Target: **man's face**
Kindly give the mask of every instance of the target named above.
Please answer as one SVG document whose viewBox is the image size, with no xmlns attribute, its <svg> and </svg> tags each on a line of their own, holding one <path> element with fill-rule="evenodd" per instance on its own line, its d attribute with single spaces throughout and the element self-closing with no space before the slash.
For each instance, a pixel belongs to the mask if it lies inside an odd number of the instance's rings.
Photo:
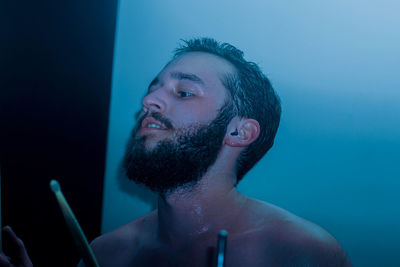
<svg viewBox="0 0 400 267">
<path fill-rule="evenodd" d="M 152 82 L 149 87 L 148 93 L 143 100 L 143 111 L 133 131 L 124 160 L 124 164 L 128 177 L 137 182 L 145 184 L 152 190 L 164 193 L 180 186 L 197 182 L 210 166 L 214 163 L 222 144 L 228 122 L 225 115 L 219 112 L 227 98 L 227 93 L 221 81 L 223 75 L 234 72 L 234 68 L 226 61 L 216 56 L 200 52 L 186 54 L 169 63 Z"/>
<path fill-rule="evenodd" d="M 226 61 L 216 56 L 207 53 L 197 52 L 192 52 L 184 55 L 169 63 L 159 74 L 150 85 L 148 89 L 148 93 L 142 101 L 144 113 L 149 112 L 155 112 L 160 114 L 165 118 L 170 121 L 172 129 L 161 129 L 152 127 L 153 120 L 149 119 L 145 121 L 138 133 L 142 136 L 147 136 L 146 145 L 147 148 L 153 148 L 160 140 L 173 139 L 177 137 L 177 133 L 182 130 L 186 130 L 194 125 L 204 125 L 215 119 L 219 111 L 226 99 L 227 93 L 221 81 L 224 74 L 234 71 L 233 67 Z"/>
</svg>

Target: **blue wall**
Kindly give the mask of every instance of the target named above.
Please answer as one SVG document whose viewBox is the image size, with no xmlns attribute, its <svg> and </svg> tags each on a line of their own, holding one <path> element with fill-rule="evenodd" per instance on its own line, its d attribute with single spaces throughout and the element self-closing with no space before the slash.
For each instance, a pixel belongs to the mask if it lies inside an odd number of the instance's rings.
<svg viewBox="0 0 400 267">
<path fill-rule="evenodd" d="M 238 188 L 247 195 L 273 203 L 322 226 L 334 235 L 344 247 L 355 266 L 400 266 L 400 260 L 397 256 L 400 237 L 400 195 L 400 156 L 400 15 L 400 1 L 349 0 L 323 1 L 210 1 L 132 1 L 120 0 L 117 26 L 105 186 L 102 232 L 107 232 L 151 210 L 154 206 L 154 196 L 118 176 L 118 168 L 125 144 L 134 122 L 133 115 L 140 106 L 140 100 L 148 84 L 169 59 L 180 38 L 207 36 L 231 43 L 244 51 L 247 58 L 258 63 L 269 77 L 281 97 L 283 105 L 282 121 L 275 145 L 265 158 L 251 171 Z"/>
</svg>

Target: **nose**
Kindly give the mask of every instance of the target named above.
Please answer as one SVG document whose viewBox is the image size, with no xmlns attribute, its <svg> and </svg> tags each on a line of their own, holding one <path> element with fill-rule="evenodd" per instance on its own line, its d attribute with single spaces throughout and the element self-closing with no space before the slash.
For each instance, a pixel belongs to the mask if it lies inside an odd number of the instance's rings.
<svg viewBox="0 0 400 267">
<path fill-rule="evenodd" d="M 145 113 L 149 111 L 152 112 L 164 113 L 164 112 L 166 108 L 166 103 L 164 99 L 163 98 L 162 93 L 160 89 L 157 90 L 148 94 L 143 98 L 142 102 L 143 110 Z"/>
</svg>

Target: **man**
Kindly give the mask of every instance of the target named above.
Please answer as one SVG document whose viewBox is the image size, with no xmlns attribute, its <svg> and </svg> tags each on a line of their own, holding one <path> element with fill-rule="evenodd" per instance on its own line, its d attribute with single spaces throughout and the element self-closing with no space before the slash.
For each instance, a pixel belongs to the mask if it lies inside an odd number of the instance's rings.
<svg viewBox="0 0 400 267">
<path fill-rule="evenodd" d="M 124 163 L 127 176 L 134 181 L 145 185 L 159 194 L 158 209 L 112 232 L 95 239 L 91 245 L 101 266 L 209 266 L 215 264 L 215 254 L 218 232 L 223 229 L 228 232 L 225 266 L 350 266 L 348 259 L 337 241 L 323 229 L 276 206 L 246 197 L 237 191 L 235 186 L 253 165 L 271 148 L 279 123 L 281 109 L 279 100 L 268 80 L 254 63 L 245 61 L 242 52 L 228 44 L 220 44 L 210 38 L 190 40 L 176 50 L 174 57 L 149 85 L 148 91 L 142 102 L 143 109 L 138 116 L 138 121 L 127 147 Z"/>
<path fill-rule="evenodd" d="M 228 232 L 225 266 L 352 266 L 338 243 L 329 233 L 315 225 L 271 204 L 246 197 L 237 191 L 235 186 L 263 155 L 271 148 L 279 124 L 281 109 L 278 97 L 256 64 L 244 60 L 242 52 L 229 44 L 220 44 L 212 39 L 204 38 L 187 41 L 182 47 L 177 49 L 173 58 L 149 85 L 148 91 L 142 102 L 143 107 L 127 147 L 123 163 L 128 177 L 137 183 L 145 185 L 159 194 L 158 209 L 132 222 L 94 240 L 91 245 L 101 266 L 215 266 L 217 235 L 223 229 Z M 85 265 L 80 261 L 79 266 Z"/>
</svg>

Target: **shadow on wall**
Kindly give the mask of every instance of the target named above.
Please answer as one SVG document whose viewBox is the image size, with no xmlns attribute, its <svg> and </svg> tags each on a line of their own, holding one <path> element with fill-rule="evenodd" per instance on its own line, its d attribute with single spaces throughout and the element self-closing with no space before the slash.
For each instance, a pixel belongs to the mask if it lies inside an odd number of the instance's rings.
<svg viewBox="0 0 400 267">
<path fill-rule="evenodd" d="M 146 187 L 143 185 L 139 185 L 129 179 L 125 174 L 125 172 L 123 166 L 122 160 L 121 160 L 118 167 L 117 176 L 117 180 L 119 188 L 122 192 L 126 193 L 129 195 L 134 196 L 138 198 L 142 201 L 148 204 L 151 208 L 151 210 L 155 210 L 157 207 L 157 195 L 151 191 Z"/>
</svg>

